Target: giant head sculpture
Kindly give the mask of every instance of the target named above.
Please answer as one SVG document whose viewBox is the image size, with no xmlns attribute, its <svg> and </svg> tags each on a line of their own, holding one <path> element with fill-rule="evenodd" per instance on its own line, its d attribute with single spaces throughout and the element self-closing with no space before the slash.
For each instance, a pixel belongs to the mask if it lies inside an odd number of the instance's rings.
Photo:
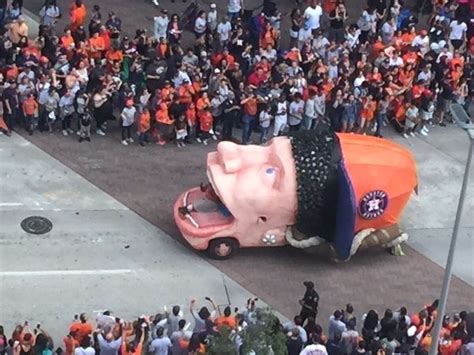
<svg viewBox="0 0 474 355">
<path fill-rule="evenodd" d="M 207 175 L 218 205 L 225 208 L 226 213 L 222 213 L 222 208 L 200 211 L 198 207 L 183 215 L 178 212 L 179 207 L 193 205 L 199 206 L 200 201 L 206 200 L 206 193 L 197 187 L 182 194 L 175 204 L 175 220 L 182 234 L 193 247 L 200 250 L 207 249 L 213 257 L 224 258 L 229 257 L 240 247 L 280 246 L 287 244 L 315 252 L 320 251 L 341 260 L 347 260 L 359 249 L 375 245 L 394 246 L 406 240 L 406 235 L 400 232 L 397 225 L 404 207 L 417 184 L 415 161 L 408 150 L 390 141 L 378 138 L 347 134 L 336 134 L 328 132 L 302 131 L 288 136 L 275 138 L 264 146 L 249 145 L 244 146 L 229 142 L 220 142 L 216 152 L 209 153 L 207 161 Z"/>
</svg>

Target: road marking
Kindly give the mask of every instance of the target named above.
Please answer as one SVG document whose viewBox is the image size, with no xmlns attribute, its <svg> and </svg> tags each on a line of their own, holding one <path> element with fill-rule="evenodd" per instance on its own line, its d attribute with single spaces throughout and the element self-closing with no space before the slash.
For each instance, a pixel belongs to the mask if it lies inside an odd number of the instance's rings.
<svg viewBox="0 0 474 355">
<path fill-rule="evenodd" d="M 30 271 L 4 271 L 0 272 L 0 277 L 4 277 L 33 276 L 72 276 L 95 275 L 114 275 L 134 273 L 134 270 L 126 269 L 101 269 L 97 270 L 52 270 Z"/>
<path fill-rule="evenodd" d="M 10 207 L 19 206 L 23 206 L 23 203 L 17 202 L 3 202 L 5 203 L 0 203 L 0 207 Z"/>
</svg>

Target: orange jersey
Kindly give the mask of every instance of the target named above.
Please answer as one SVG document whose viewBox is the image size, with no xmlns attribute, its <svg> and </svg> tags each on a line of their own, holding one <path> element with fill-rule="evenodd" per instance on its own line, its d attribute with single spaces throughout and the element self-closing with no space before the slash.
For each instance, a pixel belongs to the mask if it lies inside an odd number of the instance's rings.
<svg viewBox="0 0 474 355">
<path fill-rule="evenodd" d="M 91 324 L 89 323 L 75 322 L 70 325 L 69 330 L 75 332 L 75 339 L 79 342 L 85 337 L 91 335 L 93 330 Z"/>
<path fill-rule="evenodd" d="M 140 114 L 138 121 L 138 131 L 139 133 L 143 133 L 147 132 L 150 128 L 150 119 L 151 121 L 150 113 L 148 112 L 144 112 Z"/>
<path fill-rule="evenodd" d="M 66 35 L 61 37 L 61 43 L 64 48 L 68 49 L 72 46 L 74 45 L 74 40 L 72 36 L 66 36 Z"/>
<path fill-rule="evenodd" d="M 235 328 L 237 323 L 235 317 L 231 316 L 228 317 L 224 316 L 220 316 L 222 317 L 218 317 L 215 322 L 218 328 L 223 327 L 227 327 L 232 329 Z"/>
<path fill-rule="evenodd" d="M 70 14 L 71 30 L 76 30 L 79 26 L 83 26 L 85 22 L 87 15 L 87 11 L 85 5 L 83 4 L 79 7 L 78 7 L 74 4 L 71 10 Z"/>
<path fill-rule="evenodd" d="M 376 108 L 376 103 L 375 101 L 371 101 L 369 102 L 364 104 L 361 113 L 361 117 L 366 119 L 367 120 L 371 121 L 374 117 L 375 112 Z"/>
</svg>

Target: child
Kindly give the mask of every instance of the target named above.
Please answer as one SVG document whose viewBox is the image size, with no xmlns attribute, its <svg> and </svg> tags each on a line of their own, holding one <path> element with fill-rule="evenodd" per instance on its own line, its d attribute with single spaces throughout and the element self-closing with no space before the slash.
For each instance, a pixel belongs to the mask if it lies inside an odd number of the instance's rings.
<svg viewBox="0 0 474 355">
<path fill-rule="evenodd" d="M 23 112 L 25 119 L 25 125 L 27 132 L 28 130 L 29 135 L 33 135 L 34 128 L 36 127 L 36 119 L 38 116 L 38 105 L 32 93 L 28 94 L 27 99 L 23 102 L 22 106 Z"/>
<path fill-rule="evenodd" d="M 150 119 L 151 120 L 149 109 L 145 107 L 142 111 L 139 117 L 138 122 L 138 129 L 139 143 L 141 147 L 145 146 L 145 142 L 149 144 Z"/>
<path fill-rule="evenodd" d="M 208 145 L 208 140 L 210 137 L 210 130 L 212 129 L 213 121 L 213 117 L 210 111 L 210 108 L 207 107 L 201 112 L 199 116 L 200 128 L 200 132 L 198 140 L 198 142 L 202 142 L 204 145 Z"/>
<path fill-rule="evenodd" d="M 90 134 L 91 116 L 89 110 L 88 111 L 89 97 L 86 92 L 78 92 L 76 99 L 76 111 L 78 115 L 79 123 L 80 126 L 79 131 L 79 142 L 86 141 L 90 142 Z"/>
<path fill-rule="evenodd" d="M 177 119 L 175 128 L 176 132 L 176 143 L 178 148 L 186 146 L 184 141 L 187 135 L 186 123 L 186 119 L 185 115 L 179 115 L 178 120 Z"/>
<path fill-rule="evenodd" d="M 162 146 L 166 145 L 166 139 L 169 135 L 173 128 L 174 120 L 170 118 L 168 106 L 164 101 L 159 106 L 159 108 L 156 113 L 155 118 L 157 123 L 158 133 L 158 144 Z"/>
<path fill-rule="evenodd" d="M 403 137 L 407 139 L 409 136 L 407 135 L 415 136 L 414 132 L 416 127 L 419 122 L 418 113 L 419 113 L 418 109 L 414 103 L 412 102 L 411 102 L 407 104 L 407 109 L 405 113 L 405 126 L 404 130 Z"/>
<path fill-rule="evenodd" d="M 186 111 L 186 118 L 188 129 L 188 133 L 187 138 L 189 144 L 190 140 L 196 138 L 197 119 L 196 110 L 196 105 L 192 102 L 191 102 Z"/>
<path fill-rule="evenodd" d="M 260 115 L 259 116 L 259 123 L 261 131 L 260 143 L 264 145 L 267 141 L 268 134 L 271 121 L 273 117 L 272 118 L 271 112 L 272 108 L 269 104 L 265 109 L 265 110 L 261 111 Z"/>
<path fill-rule="evenodd" d="M 122 125 L 122 139 L 121 143 L 126 146 L 130 143 L 133 143 L 133 138 L 131 138 L 131 128 L 135 120 L 136 110 L 133 104 L 133 100 L 126 100 L 126 107 L 122 111 L 121 115 Z"/>
</svg>

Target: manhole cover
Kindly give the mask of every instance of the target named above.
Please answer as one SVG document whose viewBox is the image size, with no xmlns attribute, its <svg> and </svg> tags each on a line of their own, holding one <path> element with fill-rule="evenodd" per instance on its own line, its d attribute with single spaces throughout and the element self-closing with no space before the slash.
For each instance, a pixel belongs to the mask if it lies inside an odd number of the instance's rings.
<svg viewBox="0 0 474 355">
<path fill-rule="evenodd" d="M 24 231 L 31 234 L 38 234 L 36 235 L 42 234 L 49 233 L 47 232 L 51 231 L 53 226 L 51 221 L 45 217 L 37 216 L 26 217 L 21 223 L 21 226 Z"/>
</svg>

